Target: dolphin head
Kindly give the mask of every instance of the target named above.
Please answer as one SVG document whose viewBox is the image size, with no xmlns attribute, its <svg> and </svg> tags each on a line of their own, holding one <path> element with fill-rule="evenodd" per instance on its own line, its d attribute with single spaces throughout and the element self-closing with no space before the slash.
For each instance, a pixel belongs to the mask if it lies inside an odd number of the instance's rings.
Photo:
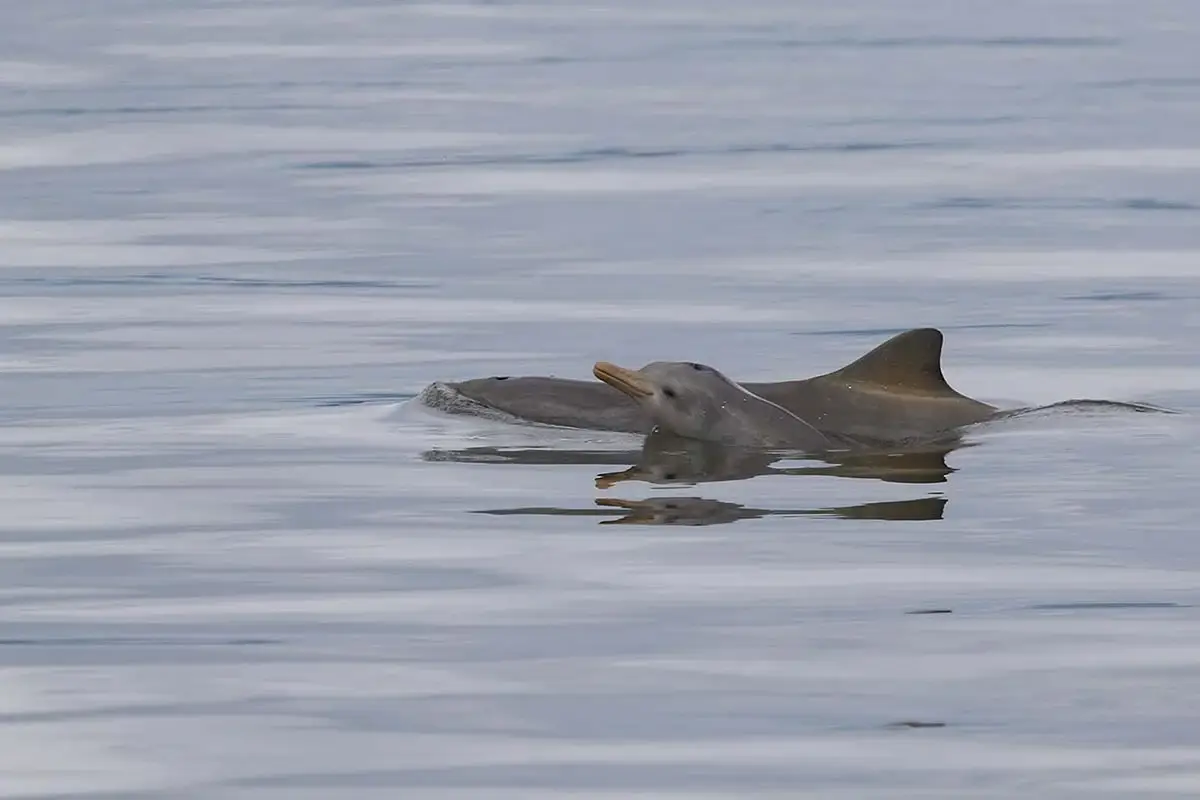
<svg viewBox="0 0 1200 800">
<path fill-rule="evenodd" d="M 621 391 L 640 404 L 662 429 L 681 436 L 696 438 L 710 438 L 728 416 L 731 404 L 746 391 L 711 366 L 693 362 L 653 362 L 635 370 L 601 360 L 594 365 L 593 374 L 601 381 Z"/>
</svg>

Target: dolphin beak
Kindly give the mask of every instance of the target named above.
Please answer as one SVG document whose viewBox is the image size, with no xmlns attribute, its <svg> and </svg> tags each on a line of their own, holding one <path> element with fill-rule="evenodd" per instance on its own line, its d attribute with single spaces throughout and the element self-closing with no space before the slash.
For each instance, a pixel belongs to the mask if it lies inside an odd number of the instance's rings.
<svg viewBox="0 0 1200 800">
<path fill-rule="evenodd" d="M 594 364 L 593 373 L 596 378 L 626 394 L 636 400 L 642 399 L 653 395 L 654 391 L 653 385 L 636 371 L 623 368 L 609 362 L 601 361 Z"/>
<path fill-rule="evenodd" d="M 634 479 L 638 472 L 637 466 L 618 472 L 603 473 L 595 478 L 595 487 L 598 489 L 606 490 L 624 481 Z"/>
</svg>

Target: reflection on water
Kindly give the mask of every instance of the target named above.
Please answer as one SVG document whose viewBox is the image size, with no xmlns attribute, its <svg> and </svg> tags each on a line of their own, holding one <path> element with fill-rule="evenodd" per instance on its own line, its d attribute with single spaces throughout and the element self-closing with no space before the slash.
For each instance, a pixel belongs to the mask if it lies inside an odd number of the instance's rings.
<svg viewBox="0 0 1200 800">
<path fill-rule="evenodd" d="M 595 481 L 597 488 L 607 489 L 626 481 L 638 481 L 656 484 L 687 485 L 715 482 L 738 481 L 767 475 L 822 476 L 871 479 L 894 483 L 942 483 L 954 471 L 945 461 L 947 454 L 970 444 L 955 436 L 912 447 L 848 453 L 827 453 L 816 456 L 806 455 L 804 459 L 824 462 L 824 466 L 777 466 L 782 461 L 792 461 L 784 454 L 750 448 L 731 447 L 656 432 L 645 437 L 641 450 L 606 450 L 555 448 L 512 448 L 481 446 L 458 449 L 431 449 L 421 455 L 427 461 L 524 465 L 604 465 L 636 462 L 627 469 L 599 474 Z"/>
<path fill-rule="evenodd" d="M 945 462 L 950 452 L 976 444 L 964 441 L 960 434 L 949 434 L 934 441 L 871 451 L 806 455 L 803 459 L 825 463 L 813 466 L 780 466 L 794 460 L 778 452 L 728 446 L 681 437 L 656 431 L 646 436 L 638 451 L 558 448 L 512 448 L 481 446 L 458 449 L 431 449 L 422 454 L 423 460 L 502 465 L 603 465 L 636 462 L 626 469 L 601 473 L 594 481 L 597 489 L 610 489 L 628 481 L 660 485 L 687 485 L 746 480 L 761 476 L 818 476 L 877 480 L 886 483 L 920 484 L 944 483 L 955 470 Z M 638 499 L 596 498 L 597 509 L 561 506 L 525 506 L 479 510 L 474 513 L 494 515 L 575 516 L 607 517 L 599 524 L 714 525 L 767 517 L 825 516 L 845 519 L 909 521 L 942 520 L 947 498 L 926 497 L 900 501 L 870 502 L 833 507 L 763 508 L 696 496 L 669 496 Z M 1063 415 L 1171 412 L 1153 405 L 1103 401 L 1074 400 L 1002 413 L 1000 419 L 1056 419 Z"/>
<path fill-rule="evenodd" d="M 958 440 L 947 440 L 906 450 L 898 449 L 845 453 L 830 453 L 817 456 L 812 459 L 825 462 L 826 466 L 775 466 L 783 459 L 779 454 L 744 448 L 732 448 L 711 443 L 666 436 L 649 436 L 646 440 L 637 463 L 626 470 L 602 474 L 596 480 L 597 488 L 607 489 L 625 481 L 640 481 L 657 484 L 690 484 L 742 480 L 764 475 L 819 476 L 862 478 L 901 483 L 942 483 L 953 470 L 945 462 L 946 455 L 963 444 Z"/>
<path fill-rule="evenodd" d="M 625 470 L 603 473 L 594 480 L 597 488 L 608 489 L 622 483 L 637 481 L 662 485 L 685 485 L 742 480 L 769 475 L 800 477 L 817 476 L 869 479 L 895 483 L 920 484 L 945 482 L 952 469 L 945 462 L 946 455 L 963 444 L 957 440 L 905 450 L 844 454 L 827 454 L 819 458 L 825 466 L 776 466 L 787 457 L 778 453 L 720 445 L 655 432 L 645 438 L 641 451 L 622 451 L 478 447 L 455 450 L 433 450 L 423 453 L 424 460 L 519 465 L 583 465 L 637 462 Z M 671 496 L 630 500 L 601 497 L 594 502 L 602 508 L 521 507 L 481 510 L 476 513 L 503 515 L 594 516 L 615 517 L 600 524 L 713 525 L 766 517 L 824 516 L 851 519 L 908 520 L 941 520 L 947 499 L 937 496 L 900 501 L 872 502 L 834 507 L 792 508 L 759 508 L 702 497 Z"/>
<path fill-rule="evenodd" d="M 929 497 L 903 501 L 872 502 L 842 507 L 804 509 L 769 509 L 748 507 L 741 504 L 697 497 L 676 497 L 672 496 L 629 500 L 614 498 L 599 498 L 594 501 L 600 509 L 537 507 L 483 510 L 475 513 L 498 515 L 600 516 L 616 518 L 602 520 L 600 524 L 678 525 L 695 526 L 723 524 L 771 516 L 784 517 L 819 516 L 852 519 L 923 521 L 942 519 L 946 498 Z"/>
</svg>

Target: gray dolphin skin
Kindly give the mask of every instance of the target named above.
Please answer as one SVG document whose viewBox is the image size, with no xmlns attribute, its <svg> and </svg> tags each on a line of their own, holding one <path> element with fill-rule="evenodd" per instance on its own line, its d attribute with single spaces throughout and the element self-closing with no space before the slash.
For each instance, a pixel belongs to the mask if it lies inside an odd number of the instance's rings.
<svg viewBox="0 0 1200 800">
<path fill-rule="evenodd" d="M 763 383 L 739 382 L 747 391 L 786 410 L 828 436 L 843 436 L 878 442 L 892 442 L 928 436 L 982 421 L 994 415 L 999 409 L 956 392 L 946 381 L 941 364 L 943 333 L 935 328 L 918 328 L 895 335 L 851 363 L 836 370 L 805 379 Z M 529 422 L 595 430 L 648 433 L 656 426 L 649 413 L 625 393 L 602 382 L 531 376 L 482 378 L 453 383 L 434 383 L 421 394 L 423 402 L 451 413 L 495 412 Z"/>
<path fill-rule="evenodd" d="M 780 448 L 820 451 L 839 449 L 847 443 L 825 434 L 791 412 L 748 391 L 711 366 L 692 362 L 654 362 L 635 370 L 624 368 L 610 362 L 600 361 L 594 365 L 593 374 L 600 380 L 626 394 L 642 407 L 659 429 L 680 436 L 724 445 L 773 449 Z"/>
</svg>

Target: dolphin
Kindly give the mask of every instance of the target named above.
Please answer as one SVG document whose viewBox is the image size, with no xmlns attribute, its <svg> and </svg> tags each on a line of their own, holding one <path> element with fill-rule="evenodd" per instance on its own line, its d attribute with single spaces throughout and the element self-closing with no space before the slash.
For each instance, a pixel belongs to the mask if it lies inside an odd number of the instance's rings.
<svg viewBox="0 0 1200 800">
<path fill-rule="evenodd" d="M 941 362 L 944 335 L 937 328 L 917 328 L 895 335 L 851 363 L 833 371 L 808 378 L 776 382 L 738 382 L 747 391 L 786 410 L 825 435 L 885 443 L 926 437 L 989 419 L 999 411 L 996 407 L 959 393 L 944 378 Z M 419 396 L 425 404 L 451 413 L 492 414 L 537 423 L 574 428 L 647 434 L 657 424 L 648 412 L 624 393 L 601 382 L 537 376 L 519 377 L 504 376 L 431 384 Z"/>
</svg>

